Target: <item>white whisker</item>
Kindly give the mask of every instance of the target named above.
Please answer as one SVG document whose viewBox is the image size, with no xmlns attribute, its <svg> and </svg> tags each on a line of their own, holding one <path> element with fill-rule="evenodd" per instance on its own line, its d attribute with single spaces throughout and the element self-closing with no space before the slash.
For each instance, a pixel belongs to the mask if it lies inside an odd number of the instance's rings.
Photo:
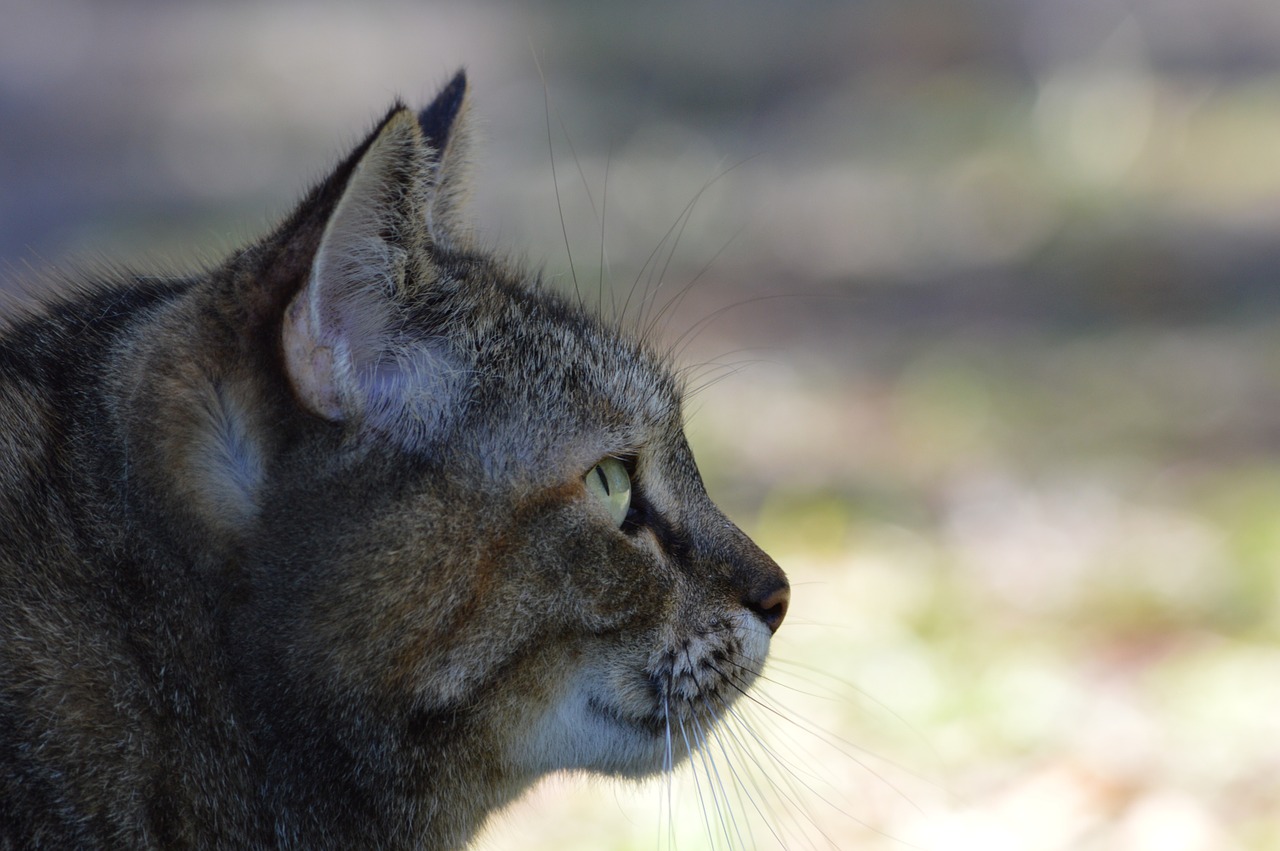
<svg viewBox="0 0 1280 851">
<path fill-rule="evenodd" d="M 822 838 L 827 846 L 833 848 L 838 847 L 832 838 L 821 827 L 818 820 L 806 802 L 806 797 L 796 785 L 797 782 L 807 791 L 833 809 L 851 818 L 860 825 L 877 832 L 874 827 L 852 816 L 820 794 L 797 773 L 798 769 L 794 762 L 784 758 L 744 720 L 740 713 L 734 711 L 733 716 L 750 737 L 742 748 L 788 806 L 789 812 L 787 821 L 797 826 L 796 831 L 812 847 L 813 841 L 808 832 L 801 826 L 801 819 L 795 813 L 802 813 L 804 819 Z M 810 772 L 806 772 L 816 782 L 826 782 Z M 780 774 L 778 768 L 785 769 Z"/>
<path fill-rule="evenodd" d="M 750 762 L 741 773 L 735 768 L 734 773 L 753 808 L 779 845 L 785 845 L 784 839 L 776 827 L 784 823 L 770 803 L 770 797 L 761 786 L 758 777 L 765 776 L 773 784 L 768 771 L 760 762 L 758 757 L 738 734 L 731 723 L 725 723 L 721 729 L 721 738 L 727 737 L 731 740 L 737 752 L 743 756 Z M 730 716 L 726 721 L 735 721 L 750 733 L 749 727 L 732 708 L 728 708 Z M 745 774 L 746 783 L 740 779 Z M 750 794 L 751 789 L 755 791 L 755 796 Z"/>
<path fill-rule="evenodd" d="M 697 771 L 695 767 L 690 773 L 694 783 L 709 843 L 714 848 L 714 838 L 704 796 L 702 790 L 702 785 L 699 781 Z M 692 756 L 695 751 L 690 742 L 683 718 L 678 720 L 680 732 L 685 744 L 686 752 Z"/>
<path fill-rule="evenodd" d="M 732 819 L 732 809 L 728 806 L 729 800 L 728 792 L 710 747 L 709 729 L 704 731 L 695 711 L 690 717 L 695 731 L 695 737 L 699 743 L 699 757 L 712 792 L 713 801 L 721 805 L 716 808 L 721 830 L 727 845 L 732 846 L 732 837 L 729 826 L 731 820 L 738 836 L 739 844 L 743 847 L 747 847 L 742 840 L 741 833 L 737 829 L 737 821 Z M 715 719 L 713 714 L 710 720 L 714 725 Z"/>
<path fill-rule="evenodd" d="M 773 829 L 769 818 L 765 816 L 751 791 L 753 787 L 759 796 L 761 791 L 751 771 L 740 771 L 737 762 L 725 742 L 728 742 L 741 752 L 741 745 L 727 717 L 716 728 L 713 735 L 714 740 L 723 755 L 732 779 L 735 793 L 740 809 L 746 811 L 744 798 L 764 821 L 766 825 L 775 838 L 781 840 Z M 744 819 L 748 837 L 750 841 L 742 846 L 748 848 L 755 848 L 754 834 L 751 828 L 750 820 Z M 734 819 L 735 828 L 742 842 L 742 832 L 737 819 Z M 734 718 L 732 707 L 724 706 L 724 711 Z"/>
</svg>

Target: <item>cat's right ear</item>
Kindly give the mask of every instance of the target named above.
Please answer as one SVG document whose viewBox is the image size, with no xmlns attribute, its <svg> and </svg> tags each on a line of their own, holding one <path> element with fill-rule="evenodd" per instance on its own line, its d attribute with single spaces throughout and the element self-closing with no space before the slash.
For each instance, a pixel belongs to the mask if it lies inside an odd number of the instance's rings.
<svg viewBox="0 0 1280 851">
<path fill-rule="evenodd" d="M 425 215 L 437 164 L 415 115 L 404 107 L 393 110 L 365 145 L 325 223 L 306 281 L 285 309 L 281 332 L 285 371 L 297 398 L 312 414 L 338 424 L 371 425 L 381 431 L 393 431 L 410 422 L 419 430 L 435 422 L 444 410 L 448 356 L 426 341 L 405 339 L 398 320 L 402 290 L 410 266 L 431 242 Z"/>
<path fill-rule="evenodd" d="M 470 228 L 461 211 L 470 189 L 471 149 L 472 135 L 468 101 L 468 86 L 465 73 L 460 69 L 440 91 L 429 105 L 418 113 L 418 122 L 436 165 L 426 214 L 433 240 L 437 244 L 451 248 L 467 241 Z"/>
</svg>

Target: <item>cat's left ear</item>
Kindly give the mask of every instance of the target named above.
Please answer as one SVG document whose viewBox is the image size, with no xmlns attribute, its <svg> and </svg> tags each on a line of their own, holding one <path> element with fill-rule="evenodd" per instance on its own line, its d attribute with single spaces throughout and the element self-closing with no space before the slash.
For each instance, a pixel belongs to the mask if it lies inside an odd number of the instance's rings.
<svg viewBox="0 0 1280 851">
<path fill-rule="evenodd" d="M 280 332 L 286 374 L 297 397 L 310 412 L 332 422 L 371 425 L 386 433 L 411 429 L 416 435 L 429 428 L 447 408 L 450 368 L 444 349 L 404 326 L 402 314 L 405 282 L 429 283 L 432 253 L 466 245 L 470 234 L 458 215 L 467 184 L 466 78 L 460 71 L 427 108 L 416 114 L 397 105 L 351 157 L 307 199 L 274 241 L 289 246 L 315 244 L 303 286 L 289 297 Z M 298 272 L 295 260 L 307 255 L 304 251 L 285 253 L 284 273 Z M 291 280 L 293 273 L 273 276 Z"/>
<path fill-rule="evenodd" d="M 435 163 L 435 174 L 431 183 L 428 206 L 425 215 L 433 243 L 446 248 L 455 248 L 470 241 L 470 227 L 460 212 L 469 194 L 471 165 L 470 154 L 472 135 L 465 73 L 460 69 L 429 105 L 417 114 L 418 124 Z"/>
<path fill-rule="evenodd" d="M 426 256 L 434 239 L 426 228 L 437 166 L 411 111 L 397 107 L 387 117 L 360 150 L 340 196 L 327 219 L 306 280 L 284 311 L 280 337 L 286 373 L 298 399 L 311 413 L 333 422 L 368 425 L 393 434 L 410 426 L 420 431 L 436 421 L 447 407 L 450 370 L 447 355 L 441 345 L 405 326 L 402 313 L 405 286 L 411 275 L 428 275 Z"/>
</svg>

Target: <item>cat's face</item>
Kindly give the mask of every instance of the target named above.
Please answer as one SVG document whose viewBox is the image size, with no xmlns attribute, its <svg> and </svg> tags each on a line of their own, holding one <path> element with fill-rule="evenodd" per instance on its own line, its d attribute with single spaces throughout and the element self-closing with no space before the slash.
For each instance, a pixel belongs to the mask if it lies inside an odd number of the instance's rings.
<svg viewBox="0 0 1280 851">
<path fill-rule="evenodd" d="M 680 389 L 663 362 L 640 345 L 542 295 L 515 288 L 495 296 L 495 270 L 476 268 L 486 319 L 462 318 L 459 326 L 488 328 L 486 336 L 469 339 L 471 355 L 462 371 L 473 377 L 466 412 L 452 434 L 464 457 L 452 469 L 467 469 L 471 489 L 494 501 L 484 569 L 495 599 L 507 600 L 478 621 L 499 627 L 476 636 L 477 656 L 500 646 L 536 677 L 507 681 L 521 718 L 506 729 L 522 731 L 508 745 L 536 773 L 571 767 L 626 774 L 650 773 L 683 758 L 697 726 L 707 727 L 749 686 L 763 664 L 771 635 L 786 610 L 786 583 L 781 571 L 717 510 L 707 497 L 682 432 Z M 417 680 L 448 690 L 454 672 L 476 673 L 474 664 Z"/>
<path fill-rule="evenodd" d="M 500 268 L 470 261 L 448 272 L 455 285 L 451 315 L 430 322 L 432 357 L 450 361 L 449 408 L 412 447 L 380 434 L 332 462 L 325 509 L 298 521 L 296 513 L 268 526 L 307 528 L 308 543 L 288 546 L 294 560 L 300 548 L 322 581 L 310 586 L 295 647 L 302 668 L 340 665 L 343 686 L 413 714 L 479 707 L 491 746 L 530 777 L 566 767 L 638 776 L 673 766 L 756 677 L 786 606 L 786 580 L 776 565 L 718 511 L 706 495 L 682 431 L 679 387 L 658 357 L 549 295 L 507 286 Z M 607 476 L 627 500 L 619 505 L 598 483 Z M 272 503 L 305 505 L 305 494 L 284 492 Z M 288 486 L 305 490 L 316 487 L 309 474 Z M 442 254 L 434 262 L 443 269 L 454 262 Z"/>
<path fill-rule="evenodd" d="M 366 144 L 326 218 L 306 283 L 282 309 L 278 329 L 282 374 L 305 423 L 252 490 L 262 513 L 247 558 L 261 603 L 248 630 L 285 684 L 279 688 L 315 702 L 317 717 L 374 717 L 399 741 L 427 746 L 438 730 L 466 728 L 487 765 L 522 782 L 550 771 L 574 767 L 621 775 L 646 775 L 678 764 L 758 674 L 789 600 L 785 575 L 707 497 L 683 434 L 680 381 L 648 344 L 608 325 L 520 273 L 475 251 L 456 222 L 460 95 L 451 108 L 439 100 L 419 117 L 395 110 Z"/>
</svg>

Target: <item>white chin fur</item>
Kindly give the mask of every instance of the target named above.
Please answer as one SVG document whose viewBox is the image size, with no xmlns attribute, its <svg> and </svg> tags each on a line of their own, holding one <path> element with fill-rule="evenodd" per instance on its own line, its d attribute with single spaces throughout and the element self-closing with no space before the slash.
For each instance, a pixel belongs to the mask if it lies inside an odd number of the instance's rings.
<svg viewBox="0 0 1280 851">
<path fill-rule="evenodd" d="M 561 697 L 524 740 L 523 760 L 537 776 L 554 771 L 580 769 L 617 776 L 644 777 L 681 763 L 688 755 L 673 711 L 670 729 L 659 720 L 629 720 L 638 716 L 627 700 L 604 685 L 611 679 L 590 666 L 580 669 Z M 764 663 L 770 643 L 770 632 L 751 613 L 743 612 L 731 618 L 740 672 L 745 668 L 758 672 Z M 684 646 L 695 653 L 693 658 L 676 666 L 695 663 L 702 653 L 709 659 L 720 644 L 703 637 L 687 641 Z M 748 683 L 740 679 L 719 689 L 719 703 L 731 703 Z M 642 717 L 656 718 L 645 712 Z"/>
<path fill-rule="evenodd" d="M 655 773 L 663 769 L 666 749 L 665 737 L 641 726 L 628 723 L 600 708 L 608 698 L 600 687 L 592 684 L 596 676 L 582 670 L 559 702 L 548 711 L 536 728 L 529 732 L 525 757 L 538 775 L 555 771 L 579 769 L 607 774 L 639 777 Z"/>
</svg>

